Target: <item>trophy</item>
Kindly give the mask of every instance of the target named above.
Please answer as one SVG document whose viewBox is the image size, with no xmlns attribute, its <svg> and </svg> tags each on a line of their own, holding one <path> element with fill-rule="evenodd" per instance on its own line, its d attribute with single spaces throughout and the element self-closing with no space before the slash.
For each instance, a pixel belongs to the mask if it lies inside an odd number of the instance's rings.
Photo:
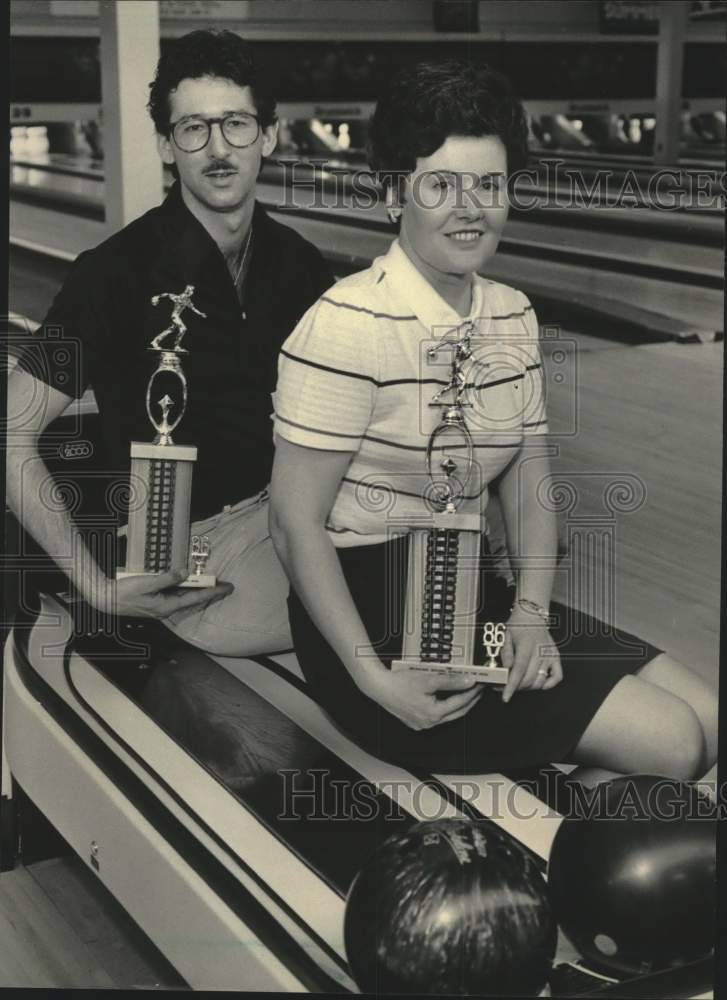
<svg viewBox="0 0 727 1000">
<path fill-rule="evenodd" d="M 441 348 L 454 349 L 449 382 L 434 397 L 429 405 L 443 407 L 442 418 L 430 435 L 426 455 L 426 466 L 430 481 L 429 492 L 436 508 L 423 527 L 415 527 L 409 532 L 408 573 L 405 618 L 405 633 L 401 659 L 392 663 L 391 670 L 411 669 L 429 672 L 454 672 L 472 675 L 478 681 L 505 685 L 510 671 L 497 663 L 497 656 L 505 641 L 505 624 L 493 622 L 484 623 L 483 643 L 488 655 L 486 664 L 474 664 L 474 656 L 480 556 L 483 527 L 481 515 L 459 512 L 458 508 L 470 478 L 474 461 L 473 442 L 464 418 L 464 408 L 471 405 L 463 401 L 466 379 L 461 366 L 471 355 L 471 328 L 468 324 L 459 341 L 443 341 L 427 353 L 433 358 Z M 435 451 L 447 442 L 466 449 L 466 457 L 446 455 L 439 463 L 440 475 L 436 479 L 433 466 Z"/>
<path fill-rule="evenodd" d="M 187 402 L 187 381 L 181 365 L 181 355 L 188 353 L 180 344 L 187 329 L 181 317 L 186 308 L 206 318 L 191 302 L 194 286 L 188 285 L 181 294 L 161 293 L 150 300 L 155 307 L 162 298 L 169 298 L 173 305 L 170 325 L 151 341 L 149 349 L 159 353 L 158 366 L 149 378 L 146 394 L 146 412 L 156 433 L 152 443 L 131 442 L 131 481 L 143 484 L 142 497 L 130 505 L 127 532 L 126 566 L 117 572 L 117 578 L 163 573 L 173 567 L 192 563 L 193 571 L 180 587 L 209 587 L 215 585 L 215 577 L 203 572 L 210 553 L 208 536 L 190 536 L 190 507 L 193 464 L 197 457 L 197 447 L 174 444 L 171 436 L 184 415 Z M 175 401 L 166 391 L 158 400 L 153 400 L 155 382 L 161 374 L 177 380 L 180 398 Z M 162 346 L 162 341 L 171 334 L 176 336 L 170 350 Z"/>
</svg>

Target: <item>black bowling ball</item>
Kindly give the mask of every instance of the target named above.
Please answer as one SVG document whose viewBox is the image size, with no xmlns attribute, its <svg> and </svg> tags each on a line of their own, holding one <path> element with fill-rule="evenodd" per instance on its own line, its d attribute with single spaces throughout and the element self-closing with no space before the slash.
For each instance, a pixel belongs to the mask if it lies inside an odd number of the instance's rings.
<svg viewBox="0 0 727 1000">
<path fill-rule="evenodd" d="M 620 977 L 667 969 L 710 955 L 714 937 L 716 842 L 716 820 L 714 806 L 687 784 L 656 776 L 634 774 L 600 786 L 588 812 L 564 819 L 554 838 L 548 865 L 548 887 L 553 910 L 563 931 L 579 951 L 596 968 Z"/>
<path fill-rule="evenodd" d="M 532 859 L 509 837 L 492 825 L 460 819 L 425 821 L 385 840 L 354 880 L 347 901 L 344 928 L 346 951 L 355 980 L 363 991 L 375 993 L 472 994 L 503 996 L 536 996 L 548 980 L 556 945 L 557 928 L 548 903 L 545 881 Z"/>
</svg>

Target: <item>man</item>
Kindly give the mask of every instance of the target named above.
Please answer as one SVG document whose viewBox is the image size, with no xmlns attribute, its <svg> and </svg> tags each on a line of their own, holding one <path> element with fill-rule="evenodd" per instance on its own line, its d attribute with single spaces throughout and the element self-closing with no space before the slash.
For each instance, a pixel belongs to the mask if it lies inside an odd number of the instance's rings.
<svg viewBox="0 0 727 1000">
<path fill-rule="evenodd" d="M 231 32 L 196 31 L 174 42 L 160 59 L 148 106 L 156 128 L 160 155 L 178 177 L 166 200 L 95 249 L 80 255 L 44 322 L 62 329 L 64 338 L 80 341 L 79 372 L 57 388 L 58 343 L 43 347 L 42 365 L 21 363 L 10 380 L 10 413 L 24 414 L 23 439 L 9 435 L 8 492 L 10 504 L 24 526 L 49 554 L 79 552 L 68 575 L 86 601 L 104 613 L 158 618 L 201 649 L 232 655 L 270 651 L 290 646 L 286 602 L 288 583 L 274 553 L 267 529 L 267 491 L 273 454 L 271 414 L 279 348 L 307 308 L 332 284 L 332 276 L 320 253 L 293 231 L 271 220 L 254 198 L 262 159 L 272 153 L 277 137 L 275 103 L 258 74 L 248 44 Z M 205 571 L 226 582 L 204 591 L 175 589 L 188 567 L 178 567 L 157 577 L 111 578 L 90 556 L 68 511 L 41 502 L 48 471 L 37 450 L 40 433 L 89 385 L 93 386 L 100 414 L 106 469 L 128 474 L 130 440 L 149 441 L 153 434 L 145 410 L 146 385 L 159 357 L 148 348 L 174 322 L 173 303 L 192 288 L 184 315 L 184 370 L 189 382 L 189 401 L 176 440 L 199 446 L 192 495 L 192 533 L 210 537 L 211 555 Z"/>
</svg>

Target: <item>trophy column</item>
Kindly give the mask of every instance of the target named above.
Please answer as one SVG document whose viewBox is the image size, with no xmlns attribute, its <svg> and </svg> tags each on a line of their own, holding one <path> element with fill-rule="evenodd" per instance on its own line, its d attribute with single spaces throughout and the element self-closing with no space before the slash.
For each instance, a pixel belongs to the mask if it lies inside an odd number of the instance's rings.
<svg viewBox="0 0 727 1000">
<path fill-rule="evenodd" d="M 126 565 L 116 573 L 118 579 L 135 575 L 152 575 L 165 572 L 176 566 L 187 566 L 191 559 L 194 569 L 181 587 L 207 587 L 215 585 L 215 577 L 203 571 L 211 550 L 206 536 L 190 536 L 190 511 L 193 465 L 197 457 L 197 447 L 174 444 L 171 434 L 183 418 L 187 401 L 187 381 L 182 369 L 180 355 L 188 352 L 179 345 L 186 329 L 181 320 L 181 312 L 187 307 L 202 315 L 191 303 L 192 286 L 188 286 L 181 295 L 162 294 L 151 299 L 155 305 L 165 296 L 174 302 L 171 325 L 151 342 L 150 349 L 159 352 L 159 362 L 147 385 L 146 402 L 147 415 L 157 434 L 152 442 L 131 442 L 131 481 L 140 484 L 140 499 L 130 505 L 127 533 Z M 159 399 L 153 402 L 154 383 L 160 375 L 176 379 L 180 397 L 176 402 L 167 392 Z M 176 333 L 174 348 L 168 351 L 160 346 L 162 339 L 170 333 Z M 170 419 L 171 410 L 177 410 L 174 418 Z M 158 419 L 154 412 L 155 406 L 160 412 Z"/>
</svg>

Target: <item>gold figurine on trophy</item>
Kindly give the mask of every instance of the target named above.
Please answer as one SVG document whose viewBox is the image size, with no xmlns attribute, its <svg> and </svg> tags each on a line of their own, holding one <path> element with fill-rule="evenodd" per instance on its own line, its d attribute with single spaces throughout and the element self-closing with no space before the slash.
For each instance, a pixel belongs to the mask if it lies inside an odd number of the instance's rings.
<svg viewBox="0 0 727 1000">
<path fill-rule="evenodd" d="M 131 442 L 131 481 L 142 484 L 142 498 L 130 505 L 127 538 L 126 566 L 117 572 L 117 578 L 142 574 L 158 574 L 177 566 L 193 564 L 194 569 L 180 587 L 208 587 L 216 585 L 215 577 L 203 572 L 210 553 L 209 539 L 205 536 L 190 536 L 190 509 L 193 464 L 197 457 L 197 447 L 174 444 L 172 434 L 180 422 L 187 406 L 187 381 L 181 366 L 180 355 L 188 353 L 180 344 L 187 329 L 181 317 L 185 309 L 190 309 L 198 315 L 207 317 L 192 304 L 193 286 L 188 285 L 181 294 L 163 293 L 154 296 L 151 301 L 155 307 L 163 297 L 173 302 L 171 324 L 152 340 L 148 348 L 160 354 L 157 367 L 148 380 L 145 409 L 156 434 L 152 443 Z M 155 379 L 161 374 L 175 376 L 179 387 L 179 398 L 175 399 L 166 392 L 157 400 L 153 400 Z M 176 334 L 172 349 L 162 348 L 161 341 L 171 333 Z"/>
</svg>

